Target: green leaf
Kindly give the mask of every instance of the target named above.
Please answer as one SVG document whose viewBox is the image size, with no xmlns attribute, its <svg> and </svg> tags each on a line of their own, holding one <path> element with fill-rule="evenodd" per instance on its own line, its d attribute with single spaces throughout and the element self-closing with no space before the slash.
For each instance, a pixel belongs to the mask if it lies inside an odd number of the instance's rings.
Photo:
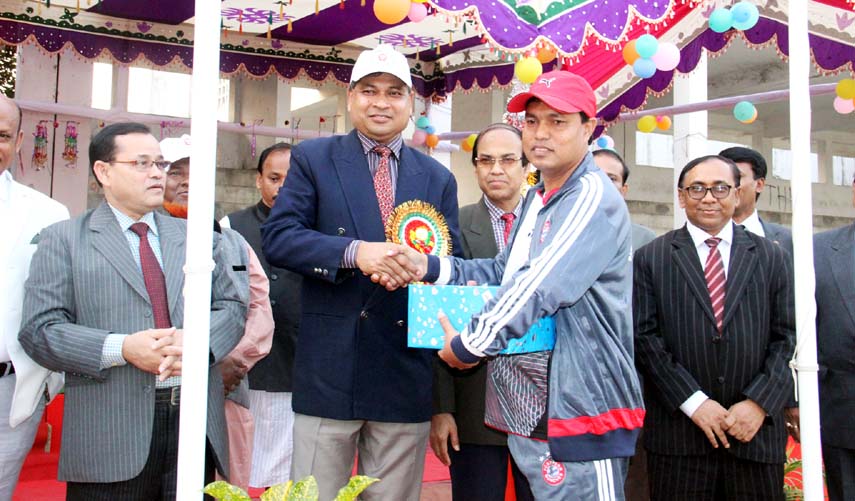
<svg viewBox="0 0 855 501">
<path fill-rule="evenodd" d="M 358 495 L 364 491 L 369 486 L 374 483 L 379 481 L 379 479 L 361 475 L 358 475 L 351 478 L 346 486 L 340 489 L 333 501 L 355 501 Z"/>
<path fill-rule="evenodd" d="M 311 475 L 299 480 L 294 486 L 287 501 L 318 501 L 319 495 L 318 485 L 316 479 Z"/>
<path fill-rule="evenodd" d="M 293 485 L 293 481 L 290 480 L 286 483 L 282 483 L 272 486 L 263 493 L 260 498 L 260 501 L 288 501 L 289 497 L 288 497 Z"/>
<path fill-rule="evenodd" d="M 251 501 L 250 496 L 243 490 L 224 481 L 216 481 L 205 486 L 203 492 L 221 501 Z"/>
</svg>

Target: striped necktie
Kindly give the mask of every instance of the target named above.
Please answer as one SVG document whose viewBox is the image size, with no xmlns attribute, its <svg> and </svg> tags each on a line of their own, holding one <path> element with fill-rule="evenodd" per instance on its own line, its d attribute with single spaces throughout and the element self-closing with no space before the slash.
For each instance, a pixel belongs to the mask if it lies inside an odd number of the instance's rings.
<svg viewBox="0 0 855 501">
<path fill-rule="evenodd" d="M 164 274 L 147 238 L 149 227 L 146 223 L 139 222 L 131 225 L 130 230 L 137 234 L 140 239 L 139 250 L 141 267 L 145 285 L 152 306 L 155 328 L 168 328 L 172 326 L 169 315 L 166 286 Z"/>
<path fill-rule="evenodd" d="M 718 246 L 721 240 L 720 238 L 711 238 L 704 241 L 710 250 L 705 266 L 704 274 L 711 301 L 717 328 L 720 336 L 722 333 L 723 314 L 725 299 L 725 289 L 726 281 L 723 262 Z"/>
</svg>

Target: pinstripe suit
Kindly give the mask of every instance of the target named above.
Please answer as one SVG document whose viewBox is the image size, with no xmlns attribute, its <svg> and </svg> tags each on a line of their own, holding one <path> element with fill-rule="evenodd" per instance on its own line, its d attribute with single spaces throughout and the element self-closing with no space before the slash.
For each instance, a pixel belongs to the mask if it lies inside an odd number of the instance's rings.
<svg viewBox="0 0 855 501">
<path fill-rule="evenodd" d="M 154 407 L 155 376 L 129 364 L 104 370 L 100 368 L 103 342 L 109 333 L 129 334 L 154 327 L 152 309 L 141 271 L 134 261 L 126 239 L 108 205 L 103 202 L 98 208 L 72 220 L 55 224 L 43 231 L 26 286 L 22 329 L 18 337 L 26 352 L 43 366 L 66 374 L 64 428 L 58 477 L 64 481 L 105 483 L 128 480 L 139 474 L 147 460 L 151 438 Z M 212 364 L 226 356 L 242 336 L 246 309 L 232 267 L 224 265 L 219 236 L 215 235 L 210 346 Z M 159 230 L 170 317 L 174 326 L 180 328 L 183 323 L 183 266 L 185 259 L 186 222 L 156 213 L 154 217 Z M 207 436 L 222 472 L 226 474 L 228 451 L 223 410 L 223 386 L 219 371 L 211 370 L 208 381 Z"/>
<path fill-rule="evenodd" d="M 646 383 L 645 447 L 650 453 L 666 456 L 698 456 L 711 454 L 713 450 L 705 435 L 679 408 L 695 391 L 702 391 L 725 408 L 747 398 L 759 404 L 769 416 L 749 444 L 730 439 L 731 447 L 725 457 L 744 464 L 761 463 L 781 464 L 785 458 L 786 434 L 782 409 L 793 388 L 787 364 L 794 348 L 794 312 L 792 290 L 792 265 L 783 248 L 734 225 L 726 290 L 722 334 L 719 339 L 702 267 L 694 243 L 686 227 L 666 233 L 638 251 L 634 258 L 634 288 L 633 301 L 636 342 L 636 363 Z M 671 472 L 663 472 L 670 477 L 664 480 L 672 486 L 684 481 L 703 483 L 706 478 L 679 479 Z M 656 474 L 651 470 L 651 485 L 655 493 Z M 778 492 L 768 494 L 772 498 L 783 495 Z"/>
</svg>

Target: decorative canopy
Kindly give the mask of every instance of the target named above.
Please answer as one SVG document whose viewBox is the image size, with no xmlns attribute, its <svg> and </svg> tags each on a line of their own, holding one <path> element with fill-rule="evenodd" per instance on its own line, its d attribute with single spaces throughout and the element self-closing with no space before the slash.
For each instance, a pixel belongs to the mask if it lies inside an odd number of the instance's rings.
<svg viewBox="0 0 855 501">
<path fill-rule="evenodd" d="M 596 90 L 602 118 L 611 122 L 619 112 L 641 108 L 649 92 L 663 92 L 670 86 L 675 71 L 658 71 L 648 79 L 636 78 L 621 56 L 621 48 L 646 32 L 681 47 L 682 59 L 676 71 L 686 73 L 696 66 L 702 47 L 715 52 L 725 50 L 734 36 L 744 36 L 752 45 L 775 44 L 783 58 L 788 52 L 786 32 L 786 0 L 768 0 L 760 6 L 761 22 L 746 32 L 731 31 L 721 34 L 707 30 L 707 20 L 716 4 L 677 0 L 428 0 L 428 16 L 420 22 L 403 21 L 394 25 L 383 24 L 374 14 L 375 0 L 226 0 L 221 2 L 221 71 L 227 75 L 241 72 L 260 79 L 274 73 L 285 80 L 306 77 L 317 82 L 332 79 L 345 85 L 358 52 L 381 43 L 392 44 L 411 59 L 415 90 L 425 97 L 441 97 L 448 93 L 512 85 L 515 59 L 543 48 L 555 52 L 558 58 L 544 65 L 545 71 L 558 64 L 585 77 Z M 42 0 L 38 1 L 0 0 L 0 41 L 8 44 L 35 43 L 48 52 L 57 52 L 69 44 L 85 58 L 110 57 L 125 65 L 142 59 L 157 67 L 176 63 L 192 67 L 194 0 Z M 855 71 L 855 0 L 814 0 L 810 2 L 811 46 L 816 66 L 824 72 Z"/>
</svg>

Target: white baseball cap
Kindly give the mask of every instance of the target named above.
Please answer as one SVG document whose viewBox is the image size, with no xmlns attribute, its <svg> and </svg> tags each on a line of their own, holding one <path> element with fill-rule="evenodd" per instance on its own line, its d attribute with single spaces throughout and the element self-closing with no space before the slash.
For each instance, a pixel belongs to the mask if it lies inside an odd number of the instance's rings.
<svg viewBox="0 0 855 501">
<path fill-rule="evenodd" d="M 389 44 L 380 44 L 374 49 L 363 51 L 359 56 L 352 70 L 350 81 L 352 85 L 368 75 L 376 73 L 385 73 L 390 74 L 398 78 L 405 83 L 407 87 L 412 88 L 412 82 L 409 65 L 405 56 L 397 51 Z"/>
<path fill-rule="evenodd" d="M 189 158 L 191 154 L 191 135 L 185 134 L 178 138 L 166 138 L 161 141 L 160 144 L 161 151 L 165 160 L 172 163 L 185 158 Z"/>
</svg>

